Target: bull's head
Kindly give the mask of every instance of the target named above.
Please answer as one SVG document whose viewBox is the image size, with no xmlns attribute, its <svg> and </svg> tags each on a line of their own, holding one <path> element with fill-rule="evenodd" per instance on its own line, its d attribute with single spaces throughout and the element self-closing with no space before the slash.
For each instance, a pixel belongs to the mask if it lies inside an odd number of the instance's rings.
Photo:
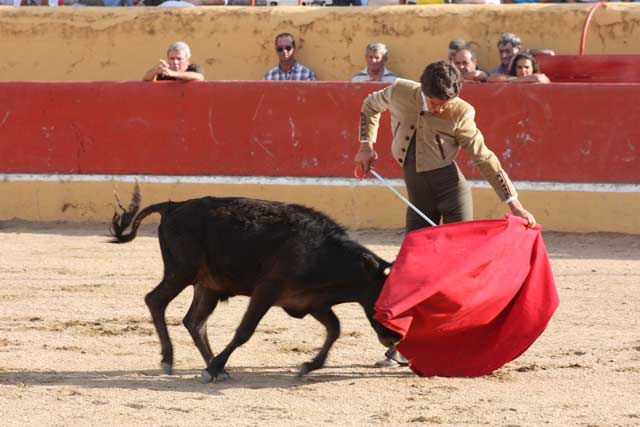
<svg viewBox="0 0 640 427">
<path fill-rule="evenodd" d="M 376 333 L 381 344 L 386 347 L 390 347 L 398 343 L 401 337 L 399 334 L 389 329 L 373 318 L 375 313 L 374 307 L 375 303 L 390 272 L 392 264 L 378 257 L 372 253 L 363 253 L 362 258 L 363 268 L 367 277 L 373 286 L 368 287 L 363 300 L 362 305 L 371 324 Z"/>
</svg>

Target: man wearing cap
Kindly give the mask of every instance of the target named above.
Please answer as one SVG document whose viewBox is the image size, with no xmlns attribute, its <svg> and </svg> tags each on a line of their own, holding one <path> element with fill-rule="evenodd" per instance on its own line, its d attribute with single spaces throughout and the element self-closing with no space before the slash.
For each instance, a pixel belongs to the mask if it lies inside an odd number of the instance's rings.
<svg viewBox="0 0 640 427">
<path fill-rule="evenodd" d="M 514 215 L 524 218 L 531 228 L 536 222 L 534 216 L 522 206 L 518 199 L 518 194 L 498 158 L 485 144 L 482 133 L 476 128 L 474 107 L 458 97 L 461 88 L 462 78 L 457 68 L 449 62 L 439 61 L 426 66 L 419 82 L 399 79 L 384 89 L 372 93 L 363 102 L 360 121 L 360 146 L 354 160 L 361 173 L 367 173 L 378 156 L 374 149 L 381 113 L 390 109 L 393 134 L 391 151 L 395 160 L 403 169 L 409 201 L 435 222 L 450 223 L 474 219 L 470 186 L 454 161 L 462 147 L 492 187 L 502 202 L 506 203 Z M 411 209 L 407 208 L 405 231 L 409 232 L 429 225 L 423 218 Z M 406 360 L 392 347 L 385 355 L 386 359 L 375 365 L 381 367 L 391 367 L 406 364 Z"/>
</svg>

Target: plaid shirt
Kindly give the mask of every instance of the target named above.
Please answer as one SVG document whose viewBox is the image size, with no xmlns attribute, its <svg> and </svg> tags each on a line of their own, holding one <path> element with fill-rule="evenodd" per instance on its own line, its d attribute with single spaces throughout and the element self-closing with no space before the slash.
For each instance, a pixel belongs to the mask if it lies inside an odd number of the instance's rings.
<svg viewBox="0 0 640 427">
<path fill-rule="evenodd" d="M 287 72 L 284 72 L 277 66 L 268 71 L 263 77 L 263 80 L 306 80 L 313 81 L 317 80 L 316 76 L 313 71 L 308 68 L 297 62 L 296 62 L 292 68 Z"/>
</svg>

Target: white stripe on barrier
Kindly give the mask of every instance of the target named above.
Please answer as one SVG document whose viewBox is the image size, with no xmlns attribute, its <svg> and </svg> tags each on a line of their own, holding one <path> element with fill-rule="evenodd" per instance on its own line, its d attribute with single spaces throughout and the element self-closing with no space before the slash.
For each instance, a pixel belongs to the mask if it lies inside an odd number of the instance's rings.
<svg viewBox="0 0 640 427">
<path fill-rule="evenodd" d="M 0 181 L 5 182 L 118 182 L 130 182 L 172 184 L 213 184 L 236 185 L 274 185 L 297 186 L 384 186 L 373 177 L 361 180 L 356 178 L 322 177 L 268 177 L 246 176 L 213 176 L 171 175 L 117 175 L 95 174 L 8 174 L 0 174 Z M 583 183 L 532 181 L 513 181 L 517 190 L 591 192 L 640 193 L 640 184 L 610 183 Z M 489 184 L 483 180 L 468 180 L 471 188 L 490 188 Z M 390 184 L 397 187 L 404 187 L 404 181 L 400 179 L 389 179 Z"/>
</svg>

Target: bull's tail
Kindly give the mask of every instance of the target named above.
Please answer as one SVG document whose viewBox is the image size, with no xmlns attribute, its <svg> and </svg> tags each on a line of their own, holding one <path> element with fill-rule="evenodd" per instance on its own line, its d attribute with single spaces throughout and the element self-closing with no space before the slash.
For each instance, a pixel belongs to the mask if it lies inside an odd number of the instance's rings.
<svg viewBox="0 0 640 427">
<path fill-rule="evenodd" d="M 136 236 L 137 231 L 143 219 L 153 213 L 158 213 L 162 216 L 176 203 L 172 202 L 168 202 L 160 203 L 148 206 L 138 213 L 140 207 L 141 197 L 138 183 L 136 182 L 133 194 L 132 199 L 127 209 L 122 206 L 118 198 L 114 193 L 119 207 L 122 213 L 114 212 L 111 224 L 110 233 L 115 238 L 109 242 L 114 243 L 125 243 L 133 240 Z M 128 228 L 131 223 L 131 230 L 129 234 L 124 234 L 124 231 Z"/>
</svg>

